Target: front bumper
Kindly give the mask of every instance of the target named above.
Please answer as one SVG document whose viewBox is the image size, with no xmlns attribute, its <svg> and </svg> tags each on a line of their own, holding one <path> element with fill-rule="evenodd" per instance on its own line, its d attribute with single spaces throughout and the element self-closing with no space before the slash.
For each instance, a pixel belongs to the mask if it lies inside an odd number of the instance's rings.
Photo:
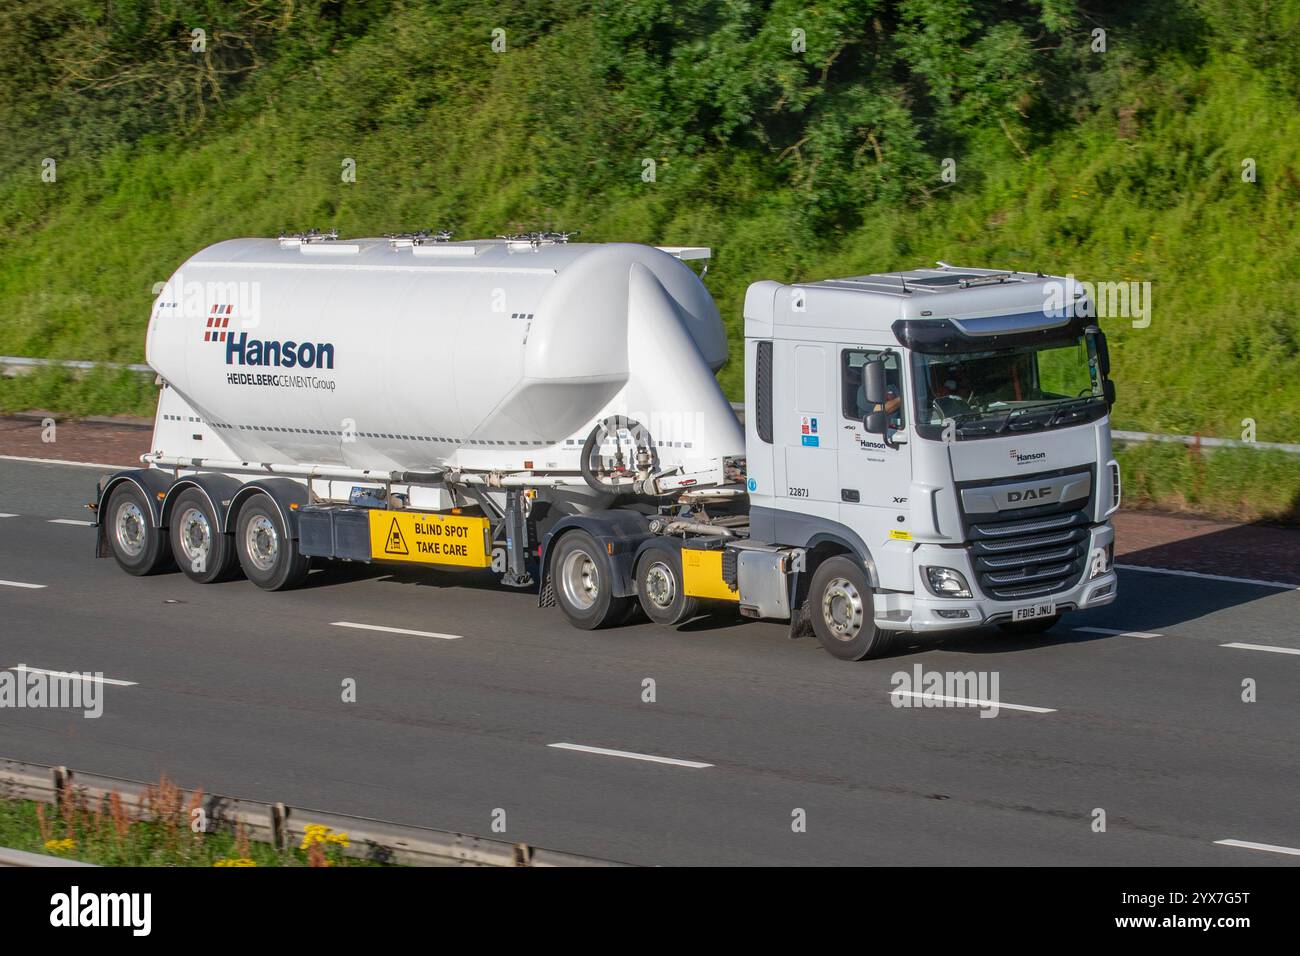
<svg viewBox="0 0 1300 956">
<path fill-rule="evenodd" d="M 1110 604 L 1116 599 L 1118 588 L 1117 576 L 1112 566 L 1090 579 L 1091 568 L 1085 569 L 1082 579 L 1072 588 L 1039 598 L 1016 601 L 991 600 L 979 593 L 968 551 L 964 548 L 950 548 L 932 545 L 920 545 L 914 552 L 914 589 L 912 593 L 887 592 L 875 594 L 875 623 L 879 628 L 919 632 L 947 631 L 974 628 L 1010 620 L 1016 608 L 1052 601 L 1059 611 L 1085 610 Z M 960 570 L 975 590 L 972 599 L 937 598 L 933 595 L 922 580 L 922 568 L 928 565 L 949 567 Z M 1104 553 L 1114 540 L 1113 527 L 1106 524 L 1093 527 L 1089 541 L 1089 554 Z"/>
</svg>

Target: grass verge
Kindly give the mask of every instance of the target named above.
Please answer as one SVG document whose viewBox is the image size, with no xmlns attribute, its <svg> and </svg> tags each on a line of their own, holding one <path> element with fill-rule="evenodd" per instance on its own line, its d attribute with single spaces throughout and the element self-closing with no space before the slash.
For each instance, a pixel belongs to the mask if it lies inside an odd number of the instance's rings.
<svg viewBox="0 0 1300 956">
<path fill-rule="evenodd" d="M 347 857 L 342 853 L 348 842 L 347 833 L 333 833 L 323 826 L 310 828 L 300 844 L 280 852 L 267 843 L 250 840 L 239 824 L 229 832 L 202 832 L 195 821 L 201 821 L 202 793 L 186 802 L 180 790 L 164 778 L 133 803 L 115 793 L 95 804 L 80 793 L 57 808 L 28 800 L 0 799 L 0 846 L 108 866 L 291 867 L 374 866 L 378 863 Z"/>
<path fill-rule="evenodd" d="M 76 417 L 92 415 L 127 415 L 152 418 L 156 410 L 158 389 L 152 376 L 126 370 L 99 369 L 79 370 L 50 367 L 43 367 L 10 377 L 0 376 L 0 414 L 37 409 L 50 409 Z"/>
<path fill-rule="evenodd" d="M 1177 443 L 1147 442 L 1127 444 L 1116 448 L 1116 458 L 1120 462 L 1125 507 L 1197 514 L 1245 522 L 1272 521 L 1295 525 L 1300 524 L 1300 456 L 1273 450 L 1226 447 L 1197 449 Z"/>
</svg>

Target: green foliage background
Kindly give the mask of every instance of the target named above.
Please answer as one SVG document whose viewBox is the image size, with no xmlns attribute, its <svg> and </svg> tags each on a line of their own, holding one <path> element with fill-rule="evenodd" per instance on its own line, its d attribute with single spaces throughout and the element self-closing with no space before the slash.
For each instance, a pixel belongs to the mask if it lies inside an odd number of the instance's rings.
<svg viewBox="0 0 1300 956">
<path fill-rule="evenodd" d="M 1095 280 L 1149 280 L 1154 285 L 1151 327 L 1108 322 L 1119 392 L 1116 426 L 1236 437 L 1251 417 L 1262 441 L 1300 441 L 1300 236 L 1295 218 L 1300 192 L 1300 0 L 1148 0 L 1078 3 L 1071 0 L 566 0 L 554 3 L 432 0 L 7 0 L 0 16 L 0 353 L 140 362 L 153 288 L 197 249 L 224 238 L 315 226 L 353 235 L 450 226 L 462 237 L 541 227 L 581 229 L 583 239 L 712 245 L 716 254 L 707 277 L 739 349 L 743 290 L 758 278 L 811 279 L 944 261 L 1060 272 Z M 0 388 L 4 407 L 53 398 L 81 411 L 150 411 L 148 392 L 110 375 L 83 382 L 47 377 Z M 743 373 L 737 358 L 720 375 L 735 399 Z M 356 159 L 357 182 L 340 181 L 343 158 Z M 43 158 L 57 160 L 57 182 L 41 181 Z M 643 158 L 656 159 L 657 181 L 642 182 Z M 956 183 L 940 180 L 943 159 L 956 160 Z M 192 29 L 206 30 L 206 52 L 191 51 Z M 793 30 L 804 30 L 806 52 L 792 51 Z M 1255 161 L 1256 182 L 1242 181 L 1245 159 Z M 504 30 L 505 52 L 492 52 L 495 29 Z M 1096 29 L 1105 29 L 1106 52 L 1094 51 Z"/>
</svg>

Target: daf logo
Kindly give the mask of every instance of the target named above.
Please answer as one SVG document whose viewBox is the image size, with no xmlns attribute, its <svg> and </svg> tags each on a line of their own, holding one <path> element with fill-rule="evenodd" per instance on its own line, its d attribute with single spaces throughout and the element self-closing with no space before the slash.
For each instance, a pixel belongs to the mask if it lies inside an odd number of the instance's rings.
<svg viewBox="0 0 1300 956">
<path fill-rule="evenodd" d="M 1008 503 L 1012 503 L 1035 500 L 1043 500 L 1051 497 L 1054 490 L 1052 486 L 1045 486 L 1035 489 L 1026 489 L 1022 491 L 1007 491 L 1007 498 Z"/>
</svg>

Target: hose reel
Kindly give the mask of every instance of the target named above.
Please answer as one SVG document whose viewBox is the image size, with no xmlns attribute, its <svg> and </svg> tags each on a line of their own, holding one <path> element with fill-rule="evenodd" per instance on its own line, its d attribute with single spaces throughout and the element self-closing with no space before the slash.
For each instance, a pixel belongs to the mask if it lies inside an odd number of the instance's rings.
<svg viewBox="0 0 1300 956">
<path fill-rule="evenodd" d="M 587 485 L 601 494 L 614 494 L 631 491 L 645 491 L 644 485 L 651 477 L 657 464 L 654 441 L 647 429 L 637 421 L 621 416 L 612 416 L 598 422 L 585 440 L 580 457 L 580 472 Z M 601 455 L 602 451 L 612 438 L 614 446 L 612 455 Z"/>
</svg>

